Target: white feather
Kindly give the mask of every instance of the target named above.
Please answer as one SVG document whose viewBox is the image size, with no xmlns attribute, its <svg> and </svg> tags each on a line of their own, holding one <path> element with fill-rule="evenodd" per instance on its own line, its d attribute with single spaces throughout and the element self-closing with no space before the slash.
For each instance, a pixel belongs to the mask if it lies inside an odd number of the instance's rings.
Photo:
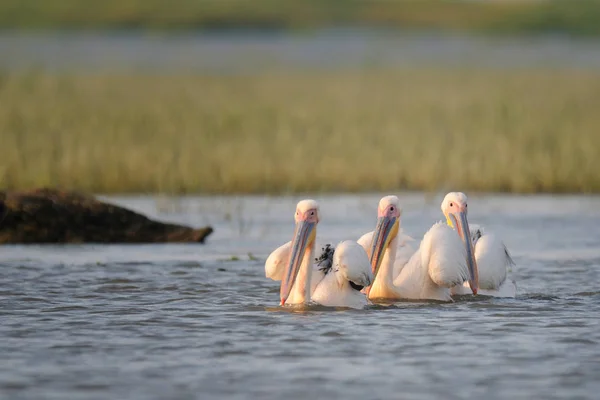
<svg viewBox="0 0 600 400">
<path fill-rule="evenodd" d="M 475 256 L 479 271 L 479 285 L 480 289 L 497 290 L 507 278 L 507 268 L 509 264 L 505 246 L 495 235 L 485 234 L 476 242 L 475 249 Z"/>
<path fill-rule="evenodd" d="M 370 231 L 361 236 L 357 241 L 358 244 L 361 245 L 367 254 L 370 250 L 371 244 L 372 244 L 372 240 L 374 233 L 374 231 Z"/>
<path fill-rule="evenodd" d="M 361 246 L 356 242 L 348 240 L 340 243 L 336 248 L 334 253 L 333 266 L 336 271 L 344 283 L 351 281 L 357 285 L 362 286 L 369 286 L 373 278 L 370 263 L 367 254 Z"/>
<path fill-rule="evenodd" d="M 469 278 L 469 272 L 466 260 L 466 252 L 465 247 L 462 241 L 455 231 L 444 223 L 441 222 L 434 225 L 424 236 L 420 251 L 423 265 L 427 267 L 429 276 L 434 283 L 439 286 L 449 288 L 461 284 Z"/>
<path fill-rule="evenodd" d="M 411 236 L 405 235 L 401 230 L 398 234 L 398 240 L 397 251 L 393 268 L 393 276 L 398 277 L 404 265 L 406 265 L 411 258 L 415 254 L 417 250 L 412 246 L 415 241 Z"/>
<path fill-rule="evenodd" d="M 462 283 L 468 279 L 469 274 L 466 262 L 466 253 L 463 243 L 454 230 L 443 223 L 437 223 L 426 233 L 417 252 L 416 251 L 404 265 L 394 265 L 401 271 L 394 280 L 394 284 L 403 298 L 416 299 L 427 299 L 447 301 L 451 300 L 450 288 Z"/>
<path fill-rule="evenodd" d="M 340 243 L 335 249 L 333 257 L 333 264 L 330 271 L 317 286 L 312 296 L 313 301 L 319 304 L 327 306 L 338 307 L 363 308 L 367 303 L 366 295 L 352 288 L 349 282 L 350 281 L 359 286 L 367 286 L 371 284 L 372 278 L 371 268 L 368 257 L 362 246 L 356 242 L 348 240 Z"/>
<path fill-rule="evenodd" d="M 271 279 L 275 281 L 282 281 L 284 273 L 290 256 L 291 248 L 292 245 L 290 240 L 276 249 L 269 255 L 265 263 L 265 273 L 266 277 Z"/>
<path fill-rule="evenodd" d="M 505 245 L 496 235 L 485 232 L 481 226 L 472 224 L 470 229 L 474 247 L 474 251 L 479 273 L 479 289 L 478 293 L 482 295 L 497 297 L 509 297 L 514 298 L 516 295 L 516 283 L 508 278 L 508 273 L 514 264 Z M 459 295 L 468 293 L 465 288 L 466 284 L 452 289 L 453 294 Z"/>
</svg>

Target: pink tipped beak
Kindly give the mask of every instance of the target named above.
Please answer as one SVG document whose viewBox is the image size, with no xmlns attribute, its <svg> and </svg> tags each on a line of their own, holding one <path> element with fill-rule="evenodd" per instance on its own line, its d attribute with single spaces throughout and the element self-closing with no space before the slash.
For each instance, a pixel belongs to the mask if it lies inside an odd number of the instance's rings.
<svg viewBox="0 0 600 400">
<path fill-rule="evenodd" d="M 474 250 L 471 238 L 466 212 L 464 209 L 455 213 L 451 213 L 455 225 L 464 243 L 467 257 L 466 261 L 468 266 L 470 276 L 468 282 L 473 294 L 476 295 L 478 290 L 478 268 L 474 253 Z"/>
<path fill-rule="evenodd" d="M 304 220 L 301 220 L 297 222 L 288 266 L 284 275 L 280 288 L 280 295 L 281 305 L 284 305 L 289 296 L 298 275 L 302 261 L 309 245 L 310 236 L 316 225 L 316 222 L 308 222 Z"/>
</svg>

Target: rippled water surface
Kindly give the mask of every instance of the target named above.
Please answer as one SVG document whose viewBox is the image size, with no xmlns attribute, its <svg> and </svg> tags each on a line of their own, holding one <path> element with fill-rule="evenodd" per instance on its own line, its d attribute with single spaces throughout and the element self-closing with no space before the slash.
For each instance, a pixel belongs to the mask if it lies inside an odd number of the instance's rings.
<svg viewBox="0 0 600 400">
<path fill-rule="evenodd" d="M 2 246 L 0 254 L 0 399 L 90 399 L 295 398 L 425 399 L 452 398 L 594 399 L 600 390 L 600 197 L 508 197 L 471 195 L 469 218 L 502 235 L 516 262 L 517 299 L 462 298 L 451 304 L 408 302 L 353 311 L 313 307 L 300 313 L 278 308 L 278 284 L 264 277 L 264 260 L 272 249 L 291 238 L 293 213 L 298 197 L 188 198 L 169 201 L 158 198 L 113 198 L 109 199 L 161 219 L 200 225 L 209 223 L 216 229 L 205 245 L 126 245 Z M 322 218 L 317 235 L 323 240 L 355 239 L 374 226 L 379 195 L 356 196 L 320 196 Z M 414 194 L 402 196 L 404 230 L 418 239 L 441 216 L 439 195 L 432 198 Z"/>
</svg>

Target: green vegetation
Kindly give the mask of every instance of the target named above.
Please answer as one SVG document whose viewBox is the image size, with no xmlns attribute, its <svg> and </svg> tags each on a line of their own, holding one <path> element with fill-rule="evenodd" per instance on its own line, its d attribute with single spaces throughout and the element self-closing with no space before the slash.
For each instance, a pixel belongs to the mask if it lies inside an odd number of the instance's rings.
<svg viewBox="0 0 600 400">
<path fill-rule="evenodd" d="M 522 192 L 600 192 L 600 73 L 577 71 L 514 71 L 416 70 L 320 73 L 282 73 L 257 76 L 126 76 L 25 74 L 0 76 L 0 186 L 11 189 L 56 185 L 99 193 L 136 192 L 272 193 L 314 191 L 428 190 L 447 189 Z"/>
<path fill-rule="evenodd" d="M 0 28 L 36 29 L 40 28 L 83 29 L 150 29 L 157 30 L 252 28 L 261 29 L 300 29 L 341 25 L 370 26 L 520 33 L 559 31 L 573 34 L 592 35 L 600 34 L 600 0 L 541 0 L 507 1 L 389 0 L 226 0 L 56 0 L 1 0 L 0 5 Z"/>
</svg>

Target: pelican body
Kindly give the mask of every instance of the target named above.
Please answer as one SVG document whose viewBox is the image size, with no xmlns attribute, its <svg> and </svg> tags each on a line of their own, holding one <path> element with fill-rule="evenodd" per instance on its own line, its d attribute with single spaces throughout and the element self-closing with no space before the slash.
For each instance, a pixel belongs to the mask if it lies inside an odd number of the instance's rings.
<svg viewBox="0 0 600 400">
<path fill-rule="evenodd" d="M 370 285 L 372 281 L 372 274 L 368 256 L 363 248 L 358 243 L 351 241 L 342 241 L 334 250 L 327 246 L 323 248 L 323 253 L 319 258 L 315 258 L 316 238 L 317 225 L 319 221 L 319 204 L 313 200 L 302 200 L 297 204 L 295 216 L 295 228 L 293 240 L 281 246 L 271 253 L 265 263 L 265 273 L 267 277 L 281 282 L 280 291 L 281 305 L 302 304 L 307 304 L 312 301 L 325 306 L 340 307 L 363 308 L 367 303 L 366 296 L 360 291 L 365 287 Z"/>
</svg>

